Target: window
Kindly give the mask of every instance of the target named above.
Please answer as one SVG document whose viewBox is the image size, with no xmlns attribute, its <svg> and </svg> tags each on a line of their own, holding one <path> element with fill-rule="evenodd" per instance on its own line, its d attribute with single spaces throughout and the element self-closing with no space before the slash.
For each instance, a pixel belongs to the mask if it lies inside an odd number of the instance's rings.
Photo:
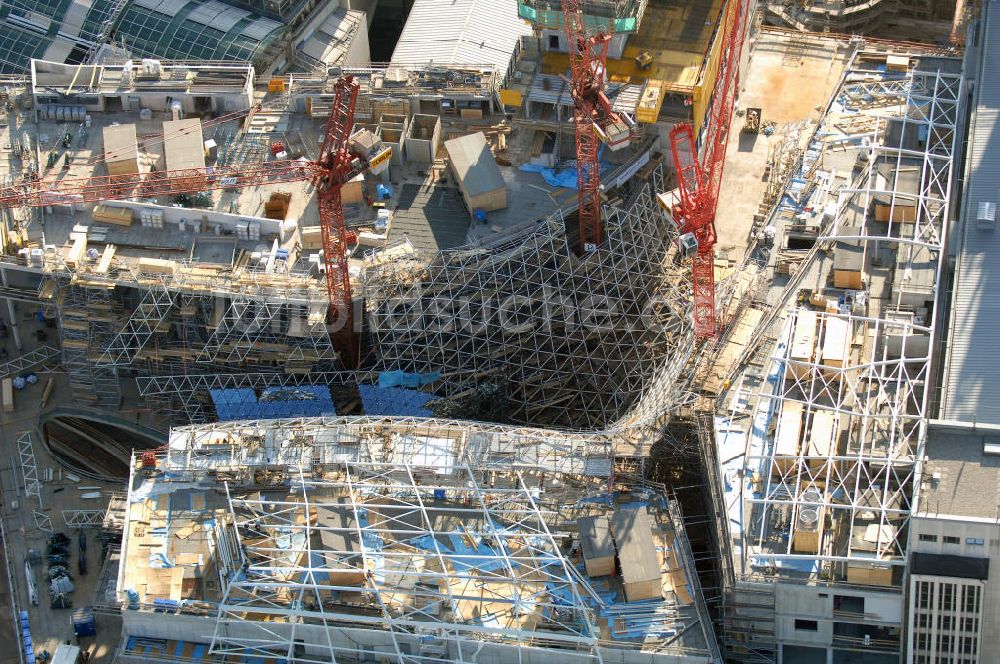
<svg viewBox="0 0 1000 664">
<path fill-rule="evenodd" d="M 951 536 L 943 536 L 942 540 L 946 544 L 960 544 L 961 540 L 959 537 Z"/>
<path fill-rule="evenodd" d="M 979 588 L 975 586 L 967 586 L 963 588 L 964 602 L 964 611 L 968 613 L 979 613 Z"/>
<path fill-rule="evenodd" d="M 929 615 L 926 613 L 920 613 L 917 617 L 917 623 L 918 628 L 927 628 L 929 623 Z"/>
<path fill-rule="evenodd" d="M 975 634 L 978 633 L 978 618 L 962 618 L 962 631 Z"/>
<path fill-rule="evenodd" d="M 919 534 L 919 541 L 924 542 L 938 542 L 938 536 L 931 534 Z"/>
<path fill-rule="evenodd" d="M 938 599 L 938 610 L 943 611 L 955 611 L 955 586 L 952 584 L 941 584 L 941 592 Z"/>
<path fill-rule="evenodd" d="M 977 545 L 981 546 L 985 544 L 985 540 L 981 538 L 966 538 L 965 543 L 968 545 Z"/>
<path fill-rule="evenodd" d="M 918 583 L 919 587 L 919 601 L 918 606 L 923 609 L 927 609 L 931 607 L 931 593 L 930 582 L 922 581 Z"/>
<path fill-rule="evenodd" d="M 953 620 L 952 616 L 938 616 L 938 626 L 939 630 L 944 630 L 948 631 L 952 630 L 953 626 Z"/>
<path fill-rule="evenodd" d="M 818 631 L 818 622 L 814 620 L 795 619 L 794 626 L 796 630 L 814 631 Z"/>
<path fill-rule="evenodd" d="M 962 654 L 975 654 L 975 643 L 976 639 L 973 637 L 963 637 L 960 639 L 961 649 Z"/>
<path fill-rule="evenodd" d="M 558 35 L 549 35 L 549 49 L 559 49 L 559 39 Z"/>
</svg>

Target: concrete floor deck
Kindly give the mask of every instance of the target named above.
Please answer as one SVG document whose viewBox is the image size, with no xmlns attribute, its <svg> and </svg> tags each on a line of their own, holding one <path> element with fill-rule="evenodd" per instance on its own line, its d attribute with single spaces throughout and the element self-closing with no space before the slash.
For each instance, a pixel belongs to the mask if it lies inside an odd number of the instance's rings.
<svg viewBox="0 0 1000 664">
<path fill-rule="evenodd" d="M 35 512 L 48 517 L 54 530 L 70 536 L 72 543 L 69 565 L 76 589 L 71 595 L 74 608 L 91 605 L 94 588 L 101 571 L 101 548 L 94 529 L 87 529 L 88 575 L 77 575 L 77 529 L 65 526 L 62 511 L 77 509 L 104 509 L 112 491 L 121 490 L 125 487 L 84 478 L 79 484 L 60 477 L 59 466 L 46 450 L 39 433 L 40 401 L 46 380 L 51 376 L 56 383 L 48 402 L 48 409 L 73 405 L 73 396 L 64 373 L 38 368 L 39 382 L 15 393 L 15 412 L 0 414 L 0 484 L 3 502 L 1 514 L 6 534 L 5 549 L 9 556 L 8 565 L 15 585 L 18 610 L 29 611 L 30 627 L 36 653 L 46 649 L 51 654 L 60 643 L 75 642 L 70 621 L 71 610 L 54 610 L 49 608 L 49 592 L 44 577 L 46 565 L 35 566 L 39 606 L 29 604 L 24 562 L 28 548 L 44 553 L 48 534 L 39 528 Z M 81 648 L 90 648 L 92 663 L 103 664 L 111 662 L 120 637 L 121 621 L 117 616 L 97 615 L 98 636 L 94 638 L 83 638 Z M 17 439 L 26 430 L 32 437 L 34 455 L 40 478 L 44 468 L 54 468 L 54 481 L 41 483 L 41 497 L 26 496 Z M 2 662 L 17 662 L 16 650 L 20 645 L 19 635 L 15 641 L 10 613 L 10 595 L 6 580 L 0 577 L 0 643 Z M 45 328 L 36 319 L 33 305 L 17 303 L 16 314 L 25 353 L 40 345 L 33 335 L 35 330 Z M 101 500 L 83 500 L 80 485 L 100 486 Z M 11 358 L 19 354 L 11 337 L 0 340 L 0 346 L 7 350 Z M 120 417 L 136 419 L 140 414 L 122 411 Z M 2 318 L 9 328 L 12 322 L 4 306 Z M 50 344 L 56 331 L 47 329 Z"/>
<path fill-rule="evenodd" d="M 738 260 L 746 249 L 754 217 L 766 188 L 765 172 L 771 147 L 778 139 L 784 126 L 820 118 L 827 102 L 838 84 L 850 52 L 840 46 L 843 42 L 816 36 L 808 39 L 763 30 L 758 37 L 737 103 L 740 110 L 750 107 L 762 108 L 762 121 L 778 123 L 773 136 L 740 134 L 745 118 L 733 115 L 716 222 L 718 237 L 717 256 Z M 802 139 L 806 141 L 809 131 L 802 131 Z"/>
</svg>

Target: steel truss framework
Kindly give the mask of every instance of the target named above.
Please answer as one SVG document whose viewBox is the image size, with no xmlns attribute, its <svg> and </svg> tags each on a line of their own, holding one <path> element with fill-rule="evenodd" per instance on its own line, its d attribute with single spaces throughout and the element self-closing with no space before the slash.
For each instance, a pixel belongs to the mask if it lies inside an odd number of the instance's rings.
<svg viewBox="0 0 1000 664">
<path fill-rule="evenodd" d="M 57 348 L 49 346 L 42 346 L 20 355 L 6 363 L 0 364 L 0 376 L 5 377 L 21 374 L 29 371 L 40 365 L 50 362 L 54 362 L 59 358 L 61 351 Z"/>
<path fill-rule="evenodd" d="M 62 515 L 64 522 L 67 527 L 103 527 L 108 510 L 100 509 L 98 510 L 62 510 Z"/>
<path fill-rule="evenodd" d="M 750 568 L 774 570 L 774 561 L 816 560 L 840 579 L 844 564 L 906 565 L 909 520 L 920 481 L 921 463 L 926 437 L 931 359 L 935 336 L 933 316 L 920 317 L 904 299 L 901 279 L 882 294 L 873 292 L 867 315 L 808 312 L 796 307 L 787 318 L 768 373 L 777 379 L 772 391 L 768 385 L 758 394 L 775 420 L 789 408 L 801 408 L 805 431 L 819 416 L 832 418 L 833 430 L 846 437 L 824 448 L 812 445 L 808 436 L 797 453 L 786 457 L 772 444 L 762 456 L 749 457 L 746 464 L 766 476 L 763 492 L 742 499 L 752 511 L 750 526 L 743 530 L 742 551 L 748 552 Z M 905 105 L 895 119 L 904 137 L 920 132 L 927 137 L 923 150 L 903 149 L 877 127 L 870 139 L 867 169 L 853 186 L 837 190 L 837 212 L 831 229 L 818 240 L 831 249 L 836 241 L 859 240 L 864 250 L 864 266 L 879 252 L 896 250 L 897 274 L 929 265 L 934 278 L 925 300 L 936 302 L 947 226 L 956 129 L 962 88 L 960 74 L 914 71 L 903 81 L 892 82 L 891 93 L 905 95 Z M 807 359 L 794 355 L 790 338 L 800 320 L 812 321 L 815 315 L 817 339 L 840 320 L 847 324 L 847 362 L 841 367 L 824 362 L 820 352 Z M 776 534 L 794 524 L 805 507 L 827 514 L 841 536 L 827 536 L 816 553 L 795 553 L 792 537 L 780 538 Z M 873 215 L 876 199 L 890 207 L 889 219 L 896 219 L 897 205 L 916 209 L 914 222 L 877 222 Z M 896 191 L 899 171 L 915 166 L 920 173 L 917 192 Z M 877 165 L 889 165 L 895 174 L 884 185 L 877 179 Z M 858 543 L 858 527 L 874 534 L 873 547 Z"/>
<path fill-rule="evenodd" d="M 286 360 L 335 363 L 338 355 L 333 349 L 328 331 L 324 323 L 325 307 L 317 316 L 307 307 L 271 299 L 236 296 L 231 299 L 219 324 L 198 355 L 198 362 L 219 362 L 227 364 L 238 364 L 244 362 L 250 354 L 268 344 L 290 345 L 285 355 Z"/>
<path fill-rule="evenodd" d="M 660 414 L 682 398 L 681 382 L 659 383 L 669 369 L 686 367 L 693 349 L 689 278 L 674 262 L 674 237 L 655 202 L 655 192 L 664 190 L 661 166 L 621 206 L 605 208 L 605 239 L 596 252 L 577 258 L 567 237 L 564 221 L 557 215 L 541 223 L 531 223 L 487 244 L 368 266 L 362 278 L 373 333 L 384 368 L 419 373 L 442 371 L 458 389 L 473 389 L 479 383 L 501 382 L 508 386 L 514 421 L 584 429 L 606 427 L 629 412 L 654 386 Z"/>
<path fill-rule="evenodd" d="M 98 365 L 122 366 L 132 364 L 138 354 L 151 340 L 157 328 L 167 317 L 175 305 L 177 294 L 167 290 L 161 280 L 143 293 L 141 300 L 132 312 L 124 326 L 112 339 L 97 362 Z"/>
<path fill-rule="evenodd" d="M 38 475 L 38 470 L 33 448 L 32 438 L 30 432 L 26 431 L 17 437 L 16 442 L 17 442 L 25 495 L 38 497 L 40 507 L 41 505 L 40 488 L 40 481 Z"/>
<path fill-rule="evenodd" d="M 259 467 L 294 472 L 299 466 L 332 467 L 345 462 L 398 462 L 419 466 L 421 457 L 429 464 L 467 463 L 478 469 L 538 469 L 555 473 L 607 477 L 610 473 L 612 455 L 620 443 L 613 434 L 592 432 L 571 433 L 543 429 L 428 418 L 377 418 L 360 416 L 213 423 L 172 429 L 164 467 L 176 476 L 196 478 L 207 472 L 248 473 Z M 431 456 L 426 456 L 428 447 L 435 449 Z"/>
<path fill-rule="evenodd" d="M 476 475 L 467 465 L 454 468 L 453 478 L 429 482 L 408 464 L 348 463 L 340 481 L 311 481 L 300 475 L 288 499 L 275 501 L 254 497 L 228 497 L 234 527 L 215 535 L 226 552 L 219 565 L 224 590 L 210 652 L 233 657 L 279 657 L 304 663 L 325 664 L 360 657 L 406 664 L 447 661 L 474 662 L 484 647 L 509 644 L 515 648 L 526 640 L 558 647 L 565 661 L 602 662 L 594 613 L 581 595 L 597 598 L 571 562 L 565 558 L 547 522 L 554 514 L 529 488 L 518 470 L 509 486 L 481 489 Z M 437 529 L 459 517 L 469 538 L 490 542 L 490 554 L 472 553 L 457 562 L 439 541 Z M 372 610 L 349 615 L 324 609 L 341 593 L 360 594 Z M 554 627 L 541 634 L 520 627 L 520 615 L 534 609 L 543 609 Z M 489 622 L 473 608 L 485 600 L 492 611 Z M 432 499 L 435 491 L 449 493 L 447 505 Z M 364 630 L 379 630 L 379 640 L 364 639 Z M 344 630 L 353 630 L 362 641 L 344 637 Z M 321 516 L 335 507 L 342 518 Z M 364 542 L 360 549 L 349 542 Z"/>
</svg>

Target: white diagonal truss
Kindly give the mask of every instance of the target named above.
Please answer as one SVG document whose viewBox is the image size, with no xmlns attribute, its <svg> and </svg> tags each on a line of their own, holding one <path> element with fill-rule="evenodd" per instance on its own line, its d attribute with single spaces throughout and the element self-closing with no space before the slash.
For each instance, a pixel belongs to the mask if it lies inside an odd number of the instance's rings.
<svg viewBox="0 0 1000 664">
<path fill-rule="evenodd" d="M 103 527 L 108 510 L 99 509 L 97 510 L 62 510 L 62 517 L 67 527 Z"/>
<path fill-rule="evenodd" d="M 30 432 L 26 431 L 17 436 L 16 440 L 18 449 L 20 464 L 24 486 L 24 491 L 26 496 L 34 496 L 38 498 L 41 506 L 40 490 L 41 486 L 38 474 L 38 470 L 33 448 L 32 437 Z"/>
<path fill-rule="evenodd" d="M 98 365 L 119 366 L 131 365 L 139 354 L 152 339 L 158 327 L 169 315 L 177 300 L 177 293 L 169 291 L 161 280 L 150 286 L 142 295 L 141 301 L 134 309 L 124 325 L 112 339 L 102 353 L 97 363 Z"/>
<path fill-rule="evenodd" d="M 25 373 L 41 365 L 58 360 L 61 354 L 59 349 L 49 346 L 42 346 L 22 354 L 17 357 L 7 362 L 0 365 L 0 376 L 6 377 Z"/>
<path fill-rule="evenodd" d="M 284 359 L 295 361 L 334 361 L 337 355 L 332 346 L 328 330 L 325 325 L 325 308 L 321 311 L 304 305 L 280 300 L 241 295 L 231 298 L 218 325 L 201 350 L 197 361 L 208 362 L 241 363 L 254 351 L 268 344 L 289 345 Z"/>
<path fill-rule="evenodd" d="M 743 495 L 744 512 L 750 517 L 742 532 L 746 578 L 777 573 L 784 563 L 814 561 L 825 578 L 842 579 L 852 564 L 901 569 L 907 562 L 908 525 L 920 471 L 927 426 L 931 357 L 935 336 L 933 304 L 937 301 L 950 201 L 956 127 L 961 97 L 961 75 L 939 71 L 911 71 L 904 79 L 849 85 L 851 97 L 878 108 L 878 120 L 862 150 L 868 151 L 864 168 L 849 186 L 836 190 L 835 217 L 817 240 L 821 248 L 832 249 L 839 242 L 857 242 L 862 254 L 865 293 L 858 304 L 835 313 L 792 305 L 766 369 L 767 379 L 760 388 L 758 413 L 770 424 L 763 453 L 747 458 L 747 468 L 759 469 L 763 482 L 759 493 Z M 816 544 L 795 543 L 798 524 L 818 520 L 823 533 Z M 782 447 L 782 427 L 802 428 L 799 444 Z M 814 338 L 811 349 L 803 352 L 802 338 Z M 879 269 L 894 260 L 895 271 Z"/>
<path fill-rule="evenodd" d="M 325 664 L 356 659 L 359 649 L 331 636 L 333 629 L 384 629 L 383 646 L 367 650 L 371 658 L 403 664 L 474 661 L 483 644 L 517 644 L 529 639 L 558 647 L 565 662 L 602 662 L 593 610 L 580 594 L 592 592 L 563 554 L 547 523 L 554 515 L 525 484 L 518 470 L 510 484 L 480 490 L 474 473 L 466 464 L 453 467 L 455 478 L 428 476 L 425 468 L 372 462 L 346 464 L 339 480 L 312 480 L 299 473 L 285 499 L 229 495 L 232 524 L 214 535 L 235 556 L 218 570 L 224 589 L 211 648 L 214 655 L 292 659 L 303 664 Z M 553 624 L 542 636 L 521 625 L 523 614 L 540 609 Z M 449 551 L 446 535 L 454 537 L 457 526 L 462 538 L 490 544 L 459 555 Z M 347 613 L 334 610 L 340 593 L 361 597 L 371 610 Z M 489 621 L 479 610 L 490 606 Z"/>
</svg>

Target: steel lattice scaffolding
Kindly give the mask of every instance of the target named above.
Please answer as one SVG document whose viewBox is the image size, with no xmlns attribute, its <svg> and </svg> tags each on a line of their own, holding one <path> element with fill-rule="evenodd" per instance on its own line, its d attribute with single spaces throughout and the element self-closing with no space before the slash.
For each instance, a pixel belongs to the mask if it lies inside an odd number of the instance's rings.
<svg viewBox="0 0 1000 664">
<path fill-rule="evenodd" d="M 655 663 L 690 654 L 699 661 L 717 650 L 678 507 L 660 487 L 624 474 L 607 491 L 615 442 L 610 436 L 426 418 L 331 417 L 215 423 L 174 429 L 154 465 L 133 459 L 117 599 L 134 610 L 125 612 L 126 634 L 172 634 L 174 615 L 212 638 L 209 651 L 217 657 L 309 663 L 380 660 L 401 664 L 433 662 L 517 662 L 526 647 L 574 662 L 620 661 L 632 651 Z M 624 573 L 596 574 L 581 561 L 577 542 L 585 519 L 620 519 L 619 536 L 633 528 L 644 536 L 661 563 L 644 568 L 652 585 L 640 599 L 627 589 Z M 167 591 L 182 599 L 179 603 L 162 600 Z"/>
<path fill-rule="evenodd" d="M 115 333 L 120 307 L 112 297 L 110 290 L 103 288 L 87 288 L 68 282 L 60 282 L 59 297 L 59 318 L 63 352 L 63 364 L 69 374 L 71 386 L 77 398 L 106 407 L 117 408 L 120 400 L 120 387 L 114 367 L 98 366 L 95 360 Z"/>
<path fill-rule="evenodd" d="M 594 615 L 581 598 L 582 579 L 565 557 L 545 521 L 553 517 L 516 473 L 512 486 L 481 491 L 469 466 L 455 468 L 454 477 L 428 483 L 425 472 L 405 464 L 347 463 L 341 481 L 314 482 L 300 477 L 285 501 L 230 497 L 233 525 L 216 536 L 226 543 L 240 542 L 233 558 L 220 568 L 220 582 L 226 584 L 211 649 L 216 655 L 296 657 L 299 662 L 329 663 L 357 654 L 357 648 L 334 640 L 327 628 L 350 624 L 376 626 L 386 631 L 387 644 L 371 654 L 400 662 L 436 662 L 449 653 L 457 654 L 455 661 L 472 661 L 480 642 L 518 643 L 528 638 L 541 638 L 566 647 L 573 661 L 599 661 Z M 343 616 L 324 608 L 333 594 L 356 593 L 374 609 L 371 615 Z M 454 529 L 453 521 L 460 520 L 464 539 L 490 542 L 457 560 L 437 531 Z M 520 624 L 529 607 L 550 613 L 553 633 L 538 637 Z M 478 606 L 489 606 L 492 625 L 483 622 Z M 448 493 L 447 505 L 433 498 L 435 491 Z M 424 629 L 431 639 L 413 638 Z M 240 569 L 244 573 L 229 580 Z"/>
<path fill-rule="evenodd" d="M 364 292 L 370 312 L 369 318 L 383 366 L 415 373 L 438 371 L 448 375 L 450 384 L 469 390 L 490 382 L 508 385 L 515 420 L 574 428 L 601 428 L 625 416 L 653 387 L 659 395 L 659 414 L 683 398 L 684 383 L 669 373 L 686 366 L 693 350 L 690 305 L 690 278 L 675 260 L 674 238 L 654 200 L 654 192 L 663 190 L 662 167 L 658 165 L 632 198 L 621 205 L 605 208 L 605 241 L 597 251 L 581 258 L 575 255 L 562 218 L 557 215 L 541 223 L 533 223 L 479 246 L 369 265 L 364 276 Z"/>
<path fill-rule="evenodd" d="M 915 69 L 900 80 L 874 82 L 871 72 L 849 69 L 845 81 L 864 80 L 850 85 L 842 100 L 866 99 L 881 112 L 865 130 L 863 144 L 855 134 L 839 140 L 826 119 L 816 136 L 853 145 L 864 153 L 863 166 L 847 186 L 829 189 L 831 176 L 822 179 L 814 195 L 826 196 L 833 216 L 818 236 L 817 249 L 858 255 L 859 284 L 849 297 L 820 311 L 786 298 L 787 313 L 759 386 L 746 464 L 762 476 L 761 491 L 740 498 L 747 521 L 735 535 L 739 569 L 746 580 L 783 574 L 783 568 L 806 569 L 820 578 L 851 581 L 871 573 L 877 585 L 897 586 L 907 559 L 908 522 L 915 504 L 926 434 L 932 350 L 935 346 L 934 308 L 938 298 L 948 220 L 956 130 L 961 99 L 961 76 L 947 61 L 928 61 L 928 70 Z M 823 262 L 815 250 L 799 269 L 808 275 Z M 748 406 L 748 392 L 733 400 L 732 422 Z M 808 153 L 818 160 L 822 151 L 813 145 Z"/>
<path fill-rule="evenodd" d="M 98 361 L 99 365 L 121 366 L 132 364 L 138 354 L 151 340 L 158 326 L 167 318 L 175 304 L 177 295 L 167 290 L 161 282 L 152 286 L 142 294 L 142 298 L 129 317 L 125 324 L 111 340 Z"/>
</svg>

